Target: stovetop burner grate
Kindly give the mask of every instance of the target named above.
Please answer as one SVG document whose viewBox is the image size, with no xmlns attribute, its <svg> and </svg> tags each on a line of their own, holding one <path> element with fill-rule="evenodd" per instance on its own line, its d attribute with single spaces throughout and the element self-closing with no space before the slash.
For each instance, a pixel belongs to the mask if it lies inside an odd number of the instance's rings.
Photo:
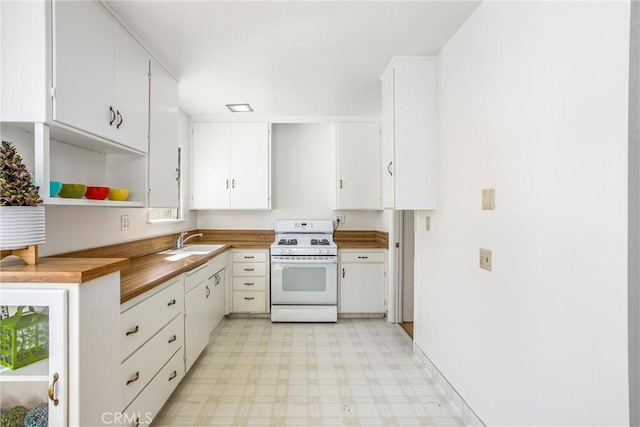
<svg viewBox="0 0 640 427">
<path fill-rule="evenodd" d="M 292 246 L 297 245 L 297 239 L 293 238 L 295 239 L 281 239 L 278 241 L 278 245 L 285 246 Z"/>
<path fill-rule="evenodd" d="M 311 245 L 328 245 L 330 244 L 328 239 L 311 239 Z"/>
</svg>

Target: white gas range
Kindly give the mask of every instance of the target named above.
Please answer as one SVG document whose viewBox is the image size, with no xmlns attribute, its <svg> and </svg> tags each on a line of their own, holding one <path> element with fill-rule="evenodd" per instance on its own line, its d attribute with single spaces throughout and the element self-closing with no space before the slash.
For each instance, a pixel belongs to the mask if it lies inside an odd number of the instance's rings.
<svg viewBox="0 0 640 427">
<path fill-rule="evenodd" d="M 276 322 L 337 322 L 337 247 L 333 240 L 333 220 L 277 220 L 275 230 L 276 236 L 271 248 L 271 321 Z"/>
</svg>

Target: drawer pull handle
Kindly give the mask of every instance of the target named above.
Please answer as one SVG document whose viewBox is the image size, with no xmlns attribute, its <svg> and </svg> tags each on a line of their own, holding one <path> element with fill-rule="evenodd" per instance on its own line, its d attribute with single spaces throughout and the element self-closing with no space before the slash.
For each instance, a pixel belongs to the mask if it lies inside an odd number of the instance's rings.
<svg viewBox="0 0 640 427">
<path fill-rule="evenodd" d="M 245 268 L 244 271 L 254 271 L 254 268 Z"/>
<path fill-rule="evenodd" d="M 342 268 L 342 278 L 345 278 L 345 270 L 346 269 Z"/>
<path fill-rule="evenodd" d="M 206 289 L 206 298 L 208 298 L 209 297 L 211 292 L 209 287 L 208 286 L 207 284 Z"/>
<path fill-rule="evenodd" d="M 254 256 L 244 256 L 245 259 L 253 259 L 256 257 Z"/>
<path fill-rule="evenodd" d="M 368 256 L 358 256 L 358 259 L 368 259 Z"/>
<path fill-rule="evenodd" d="M 256 298 L 254 297 L 244 297 L 245 300 L 253 300 Z"/>
<path fill-rule="evenodd" d="M 136 327 L 133 329 L 126 332 L 126 336 L 127 336 L 137 333 L 139 331 L 139 327 L 137 324 Z"/>
<path fill-rule="evenodd" d="M 168 341 L 168 343 L 171 343 L 177 340 L 177 336 L 175 335 L 173 335 Z"/>
<path fill-rule="evenodd" d="M 48 392 L 49 399 L 53 402 L 54 406 L 58 406 L 59 402 L 59 401 L 55 396 L 55 386 L 57 382 L 59 379 L 59 375 L 57 372 L 53 374 L 53 381 L 49 387 Z"/>
<path fill-rule="evenodd" d="M 139 427 L 140 425 L 140 419 L 138 418 L 136 418 L 136 422 L 133 427 Z"/>
<path fill-rule="evenodd" d="M 169 382 L 170 381 L 177 377 L 177 371 L 173 371 L 173 372 L 169 378 Z"/>
<path fill-rule="evenodd" d="M 244 285 L 249 286 L 253 286 L 256 284 L 252 282 L 245 282 Z"/>
<path fill-rule="evenodd" d="M 172 299 L 167 305 L 167 306 L 171 306 L 176 304 L 176 300 L 174 299 Z"/>
<path fill-rule="evenodd" d="M 114 111 L 112 106 L 110 106 L 109 109 L 111 114 L 110 125 L 111 126 L 112 126 L 116 119 L 116 115 L 115 111 Z"/>
<path fill-rule="evenodd" d="M 128 380 L 126 384 L 128 385 L 132 383 L 137 381 L 139 378 L 139 370 L 132 379 Z"/>
</svg>

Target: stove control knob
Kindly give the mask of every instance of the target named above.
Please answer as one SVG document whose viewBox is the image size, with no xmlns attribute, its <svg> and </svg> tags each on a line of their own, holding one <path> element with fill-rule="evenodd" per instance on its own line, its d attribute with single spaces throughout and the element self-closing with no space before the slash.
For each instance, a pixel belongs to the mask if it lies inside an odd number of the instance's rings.
<svg viewBox="0 0 640 427">
<path fill-rule="evenodd" d="M 322 249 L 321 252 L 321 254 L 326 254 L 324 255 L 328 254 L 328 250 L 326 249 Z"/>
<path fill-rule="evenodd" d="M 281 253 L 284 254 L 289 254 L 290 252 L 290 250 L 288 249 L 281 249 Z"/>
</svg>

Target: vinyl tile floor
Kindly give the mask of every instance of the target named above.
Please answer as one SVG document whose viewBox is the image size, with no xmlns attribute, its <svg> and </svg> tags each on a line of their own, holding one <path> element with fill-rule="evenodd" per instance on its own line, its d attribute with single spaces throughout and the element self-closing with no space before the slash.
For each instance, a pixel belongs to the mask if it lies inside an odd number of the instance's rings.
<svg viewBox="0 0 640 427">
<path fill-rule="evenodd" d="M 212 334 L 208 346 L 176 389 L 154 421 L 152 426 L 405 426 L 440 426 L 463 425 L 462 420 L 451 412 L 419 360 L 412 355 L 412 341 L 399 325 L 388 324 L 384 319 L 339 319 L 339 323 L 272 323 L 266 318 L 224 319 Z"/>
</svg>

